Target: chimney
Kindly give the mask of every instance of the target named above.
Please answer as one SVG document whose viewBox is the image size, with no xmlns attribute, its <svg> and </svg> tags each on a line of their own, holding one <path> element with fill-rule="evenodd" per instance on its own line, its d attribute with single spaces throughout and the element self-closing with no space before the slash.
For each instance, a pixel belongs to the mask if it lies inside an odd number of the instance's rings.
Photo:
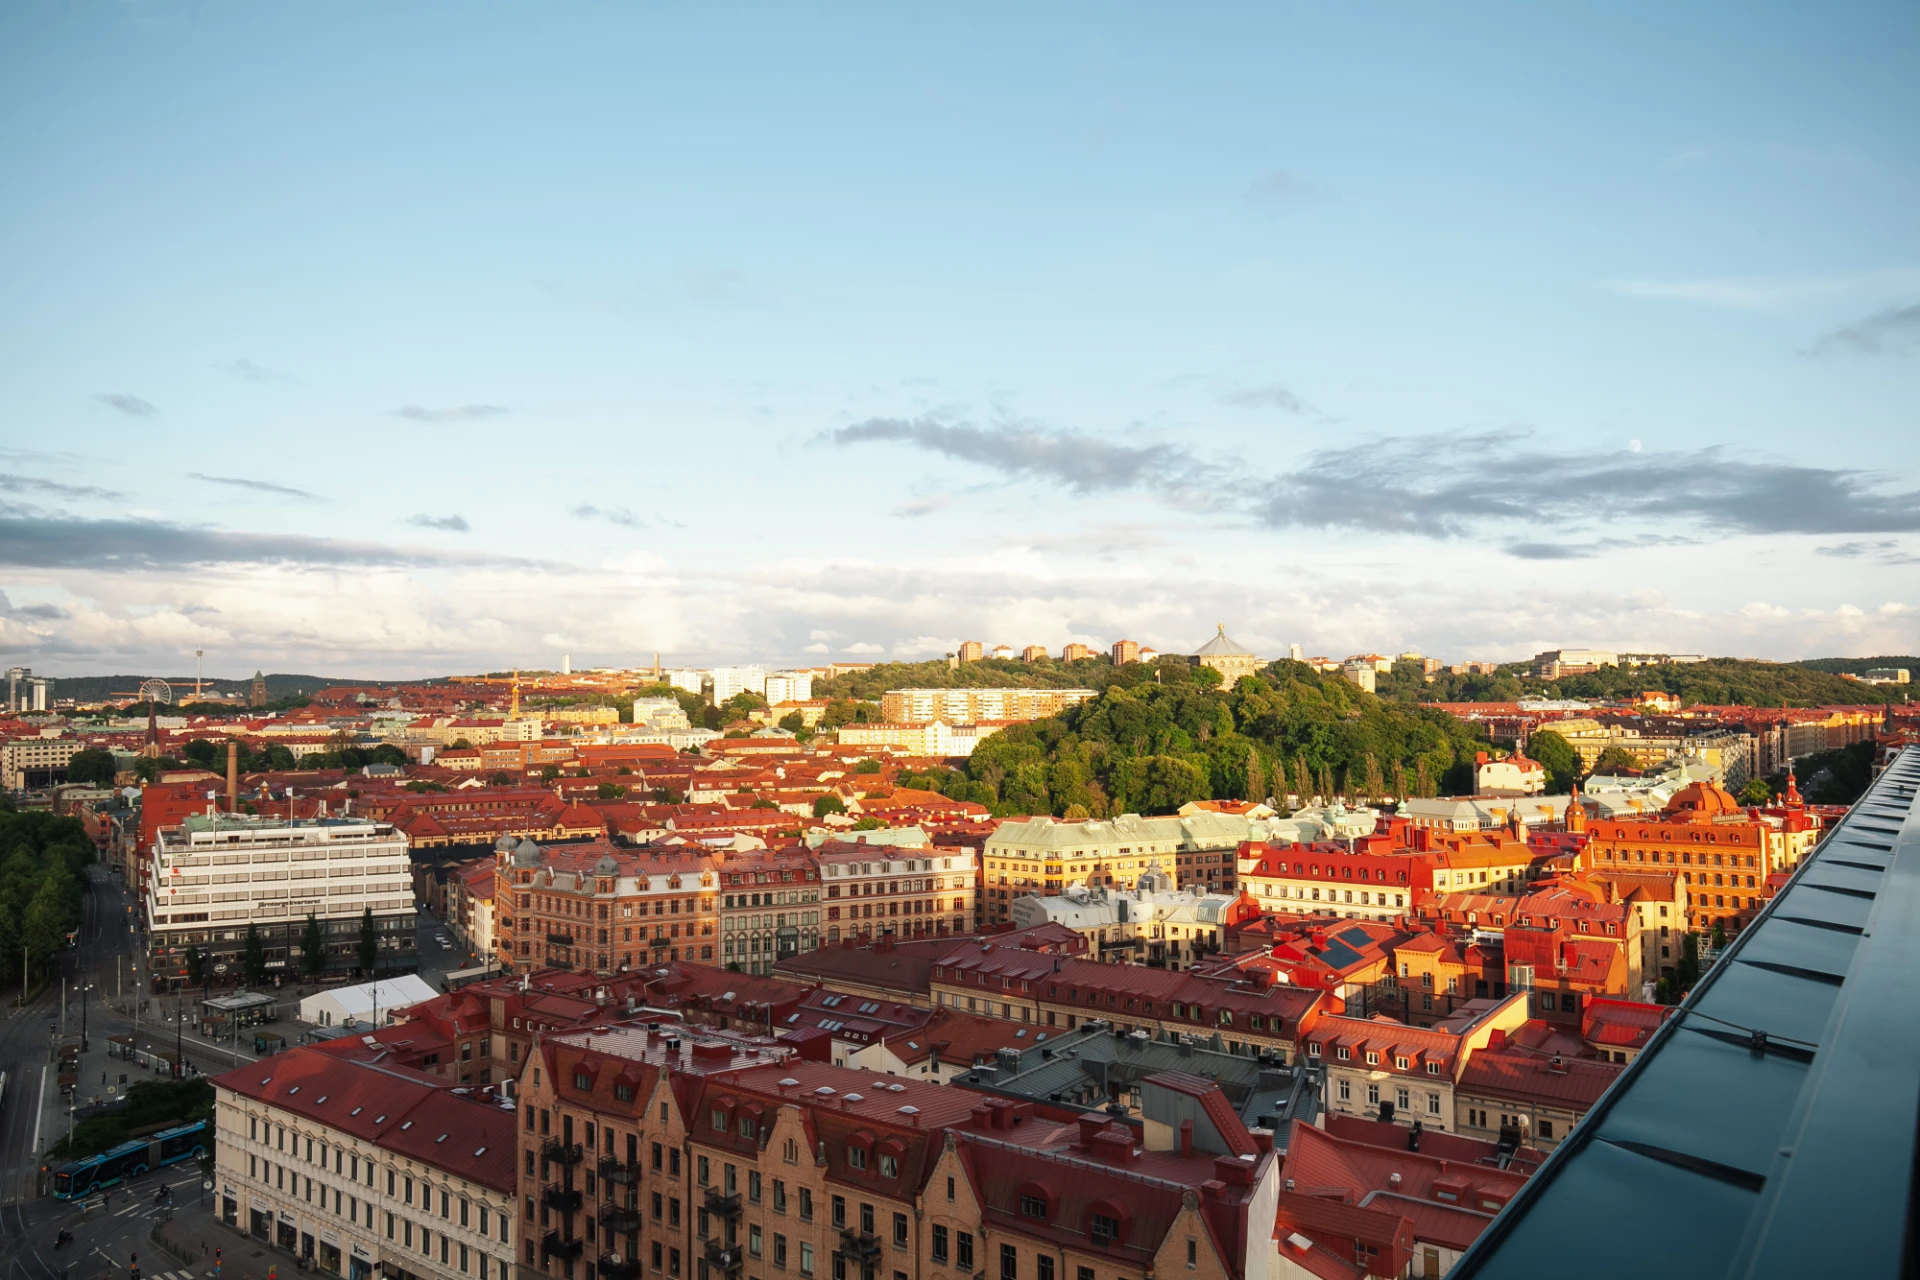
<svg viewBox="0 0 1920 1280">
<path fill-rule="evenodd" d="M 229 814 L 237 812 L 237 741 L 230 738 L 228 745 L 227 760 L 227 806 Z"/>
<path fill-rule="evenodd" d="M 1184 1159 L 1190 1159 L 1193 1155 L 1193 1135 L 1194 1127 L 1192 1119 L 1181 1119 L 1179 1131 L 1179 1148 L 1180 1156 Z"/>
<path fill-rule="evenodd" d="M 1490 1031 L 1487 1047 L 1491 1049 L 1500 1049 L 1505 1047 L 1507 1035 L 1506 1030 L 1497 1028 Z"/>
</svg>

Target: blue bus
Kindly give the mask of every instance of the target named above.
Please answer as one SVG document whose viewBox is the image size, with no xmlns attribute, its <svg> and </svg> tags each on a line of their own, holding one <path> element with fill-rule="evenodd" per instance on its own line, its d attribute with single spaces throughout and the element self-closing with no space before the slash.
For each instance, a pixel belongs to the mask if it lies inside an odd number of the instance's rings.
<svg viewBox="0 0 1920 1280">
<path fill-rule="evenodd" d="M 155 1168 L 205 1156 L 208 1124 L 203 1121 L 164 1130 L 144 1138 L 132 1140 L 103 1153 L 69 1163 L 54 1172 L 52 1195 L 60 1199 L 80 1198 Z"/>
</svg>

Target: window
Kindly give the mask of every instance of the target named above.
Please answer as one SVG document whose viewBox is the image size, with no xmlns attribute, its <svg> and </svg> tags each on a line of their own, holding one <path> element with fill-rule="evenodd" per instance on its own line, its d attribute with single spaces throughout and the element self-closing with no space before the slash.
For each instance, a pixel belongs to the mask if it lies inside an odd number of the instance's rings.
<svg viewBox="0 0 1920 1280">
<path fill-rule="evenodd" d="M 936 1225 L 931 1228 L 931 1256 L 934 1263 L 945 1264 L 949 1259 L 949 1229 L 942 1225 Z"/>
<path fill-rule="evenodd" d="M 812 1276 L 814 1271 L 814 1245 L 809 1242 L 801 1242 L 799 1249 L 799 1271 L 802 1276 Z"/>
<path fill-rule="evenodd" d="M 786 1186 L 783 1180 L 775 1179 L 773 1183 L 773 1208 L 776 1213 L 787 1213 L 787 1193 Z M 759 1176 L 756 1172 L 753 1176 L 757 1180 Z"/>
<path fill-rule="evenodd" d="M 783 1268 L 787 1265 L 788 1257 L 787 1239 L 783 1234 L 775 1233 L 773 1238 L 774 1244 L 774 1266 Z"/>
<path fill-rule="evenodd" d="M 1190 1238 L 1186 1241 L 1187 1263 L 1188 1269 L 1197 1268 L 1197 1240 Z"/>
<path fill-rule="evenodd" d="M 1095 1274 L 1093 1268 L 1081 1266 L 1077 1268 L 1076 1276 L 1076 1280 L 1095 1280 Z"/>
<path fill-rule="evenodd" d="M 1045 1196 L 1024 1194 L 1019 1197 L 1020 1210 L 1023 1216 L 1034 1218 L 1045 1221 L 1048 1213 L 1048 1205 Z"/>
<path fill-rule="evenodd" d="M 1018 1280 L 1018 1251 L 1015 1245 L 1003 1243 L 1000 1247 L 1000 1263 L 999 1274 L 1000 1280 Z"/>
<path fill-rule="evenodd" d="M 813 1217 L 813 1204 L 811 1188 L 801 1188 L 799 1192 L 799 1218 L 804 1221 L 811 1221 Z"/>
<path fill-rule="evenodd" d="M 863 1234 L 872 1235 L 874 1231 L 874 1209 L 871 1204 L 863 1202 L 860 1206 L 860 1229 Z"/>
<path fill-rule="evenodd" d="M 891 1155 L 883 1154 L 879 1157 L 879 1171 L 882 1177 L 891 1178 L 898 1178 L 898 1165 L 897 1158 Z"/>
<path fill-rule="evenodd" d="M 832 1197 L 831 1204 L 831 1221 L 833 1226 L 837 1228 L 844 1228 L 846 1224 L 846 1203 L 845 1198 L 837 1194 Z"/>
<path fill-rule="evenodd" d="M 863 1147 L 849 1145 L 848 1150 L 848 1161 L 851 1168 L 858 1170 L 863 1170 L 867 1168 L 867 1153 Z"/>
<path fill-rule="evenodd" d="M 906 1248 L 908 1241 L 908 1220 L 905 1214 L 896 1212 L 893 1216 L 893 1244 L 899 1248 Z"/>
<path fill-rule="evenodd" d="M 1538 1124 L 1539 1135 L 1543 1138 L 1554 1138 L 1554 1126 L 1552 1121 L 1545 1120 L 1541 1120 Z"/>
<path fill-rule="evenodd" d="M 1118 1219 L 1113 1216 L 1096 1212 L 1090 1216 L 1090 1237 L 1095 1244 L 1102 1245 L 1108 1244 L 1118 1239 L 1120 1225 Z"/>
<path fill-rule="evenodd" d="M 748 1176 L 748 1197 L 751 1202 L 757 1204 L 761 1202 L 762 1196 L 762 1176 L 758 1170 L 750 1170 Z"/>
<path fill-rule="evenodd" d="M 1049 1254 L 1042 1253 L 1036 1255 L 1036 1280 L 1055 1280 L 1055 1259 Z"/>
<path fill-rule="evenodd" d="M 970 1271 L 974 1265 L 974 1240 L 971 1232 L 955 1231 L 955 1265 L 959 1270 Z"/>
<path fill-rule="evenodd" d="M 1436 1093 L 1427 1093 L 1427 1109 L 1429 1114 L 1438 1115 L 1441 1113 L 1441 1096 Z"/>
<path fill-rule="evenodd" d="M 749 1226 L 748 1237 L 748 1248 L 750 1255 L 756 1258 L 762 1256 L 762 1234 L 761 1227 L 757 1224 Z"/>
</svg>

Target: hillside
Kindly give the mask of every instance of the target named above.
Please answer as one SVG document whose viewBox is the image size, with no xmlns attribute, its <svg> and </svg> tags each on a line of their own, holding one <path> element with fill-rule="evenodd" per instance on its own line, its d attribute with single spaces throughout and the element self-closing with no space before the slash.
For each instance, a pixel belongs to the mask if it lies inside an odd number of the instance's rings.
<svg viewBox="0 0 1920 1280">
<path fill-rule="evenodd" d="M 1469 788 L 1472 754 L 1481 744 L 1468 727 L 1444 713 L 1379 699 L 1336 677 L 1322 676 L 1300 663 L 1281 662 L 1230 691 L 1219 690 L 1214 673 L 1177 665 L 1111 668 L 1103 695 L 1057 716 L 1004 730 L 975 749 L 962 778 L 944 779 L 948 792 L 991 805 L 997 813 L 1063 814 L 1079 806 L 1094 816 L 1126 812 L 1169 813 L 1191 799 L 1268 797 L 1294 792 L 1362 794 L 1427 794 Z"/>
<path fill-rule="evenodd" d="M 54 677 L 53 697 L 91 702 L 116 694 L 135 692 L 143 681 L 155 677 L 148 675 L 107 675 L 95 676 Z M 373 681 L 364 679 L 325 677 L 301 674 L 270 673 L 265 676 L 269 700 L 309 695 L 322 687 L 371 683 L 398 684 L 436 683 L 432 681 Z M 204 691 L 247 694 L 251 689 L 251 678 L 231 679 L 206 677 L 201 682 Z M 176 705 L 191 699 L 195 678 L 190 674 L 162 676 L 172 688 Z"/>
<path fill-rule="evenodd" d="M 1116 671 L 1109 660 L 1103 657 L 1066 663 L 1050 658 L 1034 663 L 989 658 L 952 667 L 943 659 L 917 663 L 892 663 L 813 682 L 813 697 L 833 699 L 849 698 L 876 703 L 886 690 L 908 688 L 970 688 L 995 687 L 1044 688 L 1104 688 Z"/>
<path fill-rule="evenodd" d="M 1408 663 L 1379 679 L 1379 692 L 1383 697 L 1416 702 L 1477 701 L 1511 701 L 1526 697 L 1625 699 L 1647 690 L 1678 695 L 1685 704 L 1736 705 L 1763 707 L 1806 707 L 1843 704 L 1860 705 L 1902 701 L 1912 687 L 1870 685 L 1844 679 L 1830 671 L 1801 663 L 1774 663 L 1722 658 L 1697 663 L 1631 668 L 1605 668 L 1593 673 L 1543 681 L 1526 675 L 1522 666 L 1505 667 L 1495 676 L 1451 676 L 1443 673 L 1430 685 Z M 1900 665 L 1894 659 L 1874 660 L 1872 665 Z"/>
<path fill-rule="evenodd" d="M 1860 658 L 1827 658 L 1802 660 L 1795 665 L 1826 673 L 1862 675 L 1869 670 L 1879 668 L 1904 668 L 1915 674 L 1915 678 L 1920 678 L 1920 656 L 1907 655 Z"/>
</svg>

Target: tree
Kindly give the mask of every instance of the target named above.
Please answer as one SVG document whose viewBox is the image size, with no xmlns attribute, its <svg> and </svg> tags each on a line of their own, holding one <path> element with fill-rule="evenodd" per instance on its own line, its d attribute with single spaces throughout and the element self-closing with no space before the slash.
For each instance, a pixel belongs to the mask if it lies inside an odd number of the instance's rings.
<svg viewBox="0 0 1920 1280">
<path fill-rule="evenodd" d="M 1408 793 L 1407 788 L 1407 777 L 1404 763 L 1396 760 L 1393 769 L 1393 792 L 1396 799 L 1405 799 Z"/>
<path fill-rule="evenodd" d="M 1294 773 L 1293 788 L 1302 807 L 1313 804 L 1314 789 L 1313 782 L 1303 756 L 1296 755 L 1294 761 Z"/>
<path fill-rule="evenodd" d="M 1377 761 L 1373 753 L 1369 752 L 1364 755 L 1363 782 L 1366 798 L 1370 800 L 1375 800 L 1385 795 L 1385 784 Z"/>
<path fill-rule="evenodd" d="M 1089 820 L 1091 816 L 1090 812 L 1085 805 L 1076 803 L 1068 806 L 1063 816 L 1065 822 L 1084 822 Z"/>
<path fill-rule="evenodd" d="M 813 805 L 813 814 L 816 820 L 822 820 L 831 815 L 844 815 L 847 811 L 845 804 L 837 795 L 829 793 L 817 797 Z"/>
<path fill-rule="evenodd" d="M 1416 771 L 1415 784 L 1417 797 L 1425 799 L 1433 798 L 1435 790 L 1426 759 L 1424 755 L 1416 760 Z"/>
<path fill-rule="evenodd" d="M 255 924 L 249 923 L 245 936 L 242 959 L 243 972 L 248 981 L 257 984 L 264 980 L 266 972 L 266 957 L 263 941 Z"/>
<path fill-rule="evenodd" d="M 1764 779 L 1757 778 L 1749 780 L 1738 793 L 1738 799 L 1741 804 L 1747 806 L 1762 806 L 1770 804 L 1773 799 L 1773 790 Z"/>
<path fill-rule="evenodd" d="M 68 762 L 66 773 L 68 782 L 104 787 L 112 786 L 117 774 L 112 752 L 101 749 L 86 749 L 76 753 Z"/>
<path fill-rule="evenodd" d="M 207 982 L 206 967 L 206 958 L 196 945 L 189 945 L 184 956 L 189 984 L 200 986 Z"/>
<path fill-rule="evenodd" d="M 1690 931 L 1682 934 L 1682 955 L 1676 966 L 1674 985 L 1682 997 L 1690 991 L 1700 974 L 1698 935 Z"/>
<path fill-rule="evenodd" d="M 866 831 L 884 829 L 887 825 L 884 820 L 876 817 L 862 817 L 853 824 L 851 831 Z"/>
<path fill-rule="evenodd" d="M 551 783 L 559 777 L 561 772 L 558 766 L 550 763 L 542 767 L 540 776 L 542 783 Z"/>
<path fill-rule="evenodd" d="M 498 787 L 507 787 L 513 785 L 513 778 L 506 771 L 496 771 L 492 776 L 491 785 Z"/>
<path fill-rule="evenodd" d="M 1713 923 L 1711 930 L 1711 939 L 1716 955 L 1726 947 L 1727 937 L 1723 920 L 1717 918 Z"/>
<path fill-rule="evenodd" d="M 1243 798 L 1250 802 L 1259 801 L 1267 774 L 1261 762 L 1257 747 L 1249 746 L 1247 750 Z"/>
<path fill-rule="evenodd" d="M 315 914 L 309 912 L 301 937 L 302 969 L 309 977 L 319 977 L 324 970 L 326 962 L 325 945 L 322 929 Z"/>
<path fill-rule="evenodd" d="M 180 769 L 182 765 L 180 761 L 171 757 L 152 757 L 142 756 L 135 761 L 134 772 L 141 782 L 152 782 L 163 772 Z"/>
<path fill-rule="evenodd" d="M 370 763 L 383 764 L 404 768 L 409 762 L 403 750 L 394 744 L 382 743 L 373 748 L 368 757 Z"/>
<path fill-rule="evenodd" d="M 882 772 L 882 767 L 878 761 L 870 758 L 861 760 L 854 765 L 851 772 L 857 775 L 874 775 Z"/>
<path fill-rule="evenodd" d="M 1595 774 L 1609 774 L 1624 771 L 1638 772 L 1640 764 L 1637 758 L 1625 748 L 1615 745 L 1603 749 L 1597 758 L 1591 772 Z"/>
<path fill-rule="evenodd" d="M 1542 729 L 1530 734 L 1526 751 L 1548 772 L 1548 790 L 1557 793 L 1569 792 L 1580 775 L 1580 756 L 1562 735 L 1552 730 Z"/>
<path fill-rule="evenodd" d="M 364 910 L 360 924 L 357 948 L 357 959 L 362 976 L 370 976 L 374 973 L 378 954 L 375 925 L 370 906 Z"/>
<path fill-rule="evenodd" d="M 608 782 L 599 782 L 596 787 L 597 798 L 603 800 L 614 800 L 624 796 L 627 792 L 627 788 L 619 784 Z"/>
</svg>

